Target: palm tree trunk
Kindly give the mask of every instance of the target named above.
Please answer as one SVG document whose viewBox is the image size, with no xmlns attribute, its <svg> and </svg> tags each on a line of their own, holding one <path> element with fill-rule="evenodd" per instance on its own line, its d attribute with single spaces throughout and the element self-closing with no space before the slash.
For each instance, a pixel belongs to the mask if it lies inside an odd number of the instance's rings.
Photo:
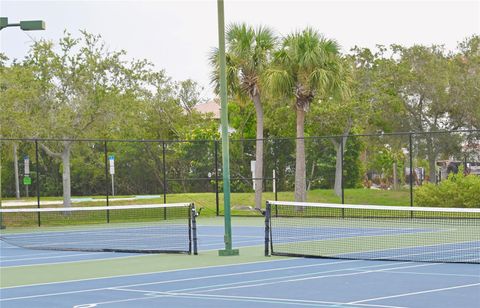
<svg viewBox="0 0 480 308">
<path fill-rule="evenodd" d="M 256 129 L 256 154 L 255 175 L 254 173 L 255 181 L 254 179 L 255 187 L 255 209 L 261 209 L 262 207 L 263 177 L 263 149 L 264 145 L 263 136 L 263 124 L 264 120 L 263 115 L 263 110 L 260 99 L 260 94 L 253 95 L 253 100 L 256 112 L 256 122 L 257 120 Z"/>
<path fill-rule="evenodd" d="M 296 113 L 296 128 L 297 132 L 296 147 L 296 157 L 295 180 L 295 201 L 300 202 L 306 201 L 306 166 L 305 151 L 304 130 L 305 110 L 301 108 L 297 108 Z"/>
</svg>

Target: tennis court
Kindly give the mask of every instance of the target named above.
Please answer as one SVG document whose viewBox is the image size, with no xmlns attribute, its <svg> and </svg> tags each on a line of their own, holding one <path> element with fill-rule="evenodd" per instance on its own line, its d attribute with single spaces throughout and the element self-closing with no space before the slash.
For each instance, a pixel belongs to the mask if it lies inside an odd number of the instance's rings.
<svg viewBox="0 0 480 308">
<path fill-rule="evenodd" d="M 276 256 L 264 257 L 265 228 L 263 218 L 233 218 L 234 246 L 241 248 L 240 256 L 218 257 L 218 249 L 223 248 L 223 218 L 199 218 L 198 220 L 198 243 L 199 255 L 179 254 L 147 254 L 34 250 L 17 247 L 1 242 L 2 285 L 0 302 L 2 307 L 151 307 L 155 306 L 174 307 L 209 307 L 216 306 L 243 307 L 247 305 L 265 307 L 294 306 L 341 307 L 478 307 L 480 300 L 480 265 L 425 262 L 377 261 L 314 258 L 288 258 Z"/>
</svg>

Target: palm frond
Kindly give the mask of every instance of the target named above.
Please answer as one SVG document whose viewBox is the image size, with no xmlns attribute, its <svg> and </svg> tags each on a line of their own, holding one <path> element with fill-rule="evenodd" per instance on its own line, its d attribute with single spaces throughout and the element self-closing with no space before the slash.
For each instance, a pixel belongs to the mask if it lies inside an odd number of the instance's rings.
<svg viewBox="0 0 480 308">
<path fill-rule="evenodd" d="M 293 94 L 293 90 L 295 86 L 295 80 L 291 77 L 293 77 L 288 71 L 281 68 L 271 68 L 266 71 L 264 77 L 264 84 L 269 90 L 272 95 L 276 96 L 291 97 Z"/>
</svg>

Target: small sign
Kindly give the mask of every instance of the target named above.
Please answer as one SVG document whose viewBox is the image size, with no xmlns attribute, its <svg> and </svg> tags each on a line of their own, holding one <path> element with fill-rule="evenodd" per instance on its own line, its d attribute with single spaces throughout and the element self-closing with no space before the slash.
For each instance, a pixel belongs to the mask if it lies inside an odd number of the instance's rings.
<svg viewBox="0 0 480 308">
<path fill-rule="evenodd" d="M 28 176 L 24 176 L 23 180 L 23 184 L 26 185 L 31 185 L 32 181 L 32 179 Z"/>
<path fill-rule="evenodd" d="M 24 175 L 28 176 L 30 173 L 30 169 L 29 162 L 30 164 L 29 157 L 28 155 L 27 155 L 25 156 L 24 157 Z"/>
<path fill-rule="evenodd" d="M 114 163 L 115 159 L 114 155 L 110 155 L 108 158 L 110 167 L 109 170 L 110 174 L 113 175 L 115 174 L 115 165 Z"/>
<path fill-rule="evenodd" d="M 252 184 L 253 182 L 252 186 L 255 191 L 255 174 L 256 162 L 255 160 L 251 160 L 251 166 L 252 180 Z"/>
</svg>

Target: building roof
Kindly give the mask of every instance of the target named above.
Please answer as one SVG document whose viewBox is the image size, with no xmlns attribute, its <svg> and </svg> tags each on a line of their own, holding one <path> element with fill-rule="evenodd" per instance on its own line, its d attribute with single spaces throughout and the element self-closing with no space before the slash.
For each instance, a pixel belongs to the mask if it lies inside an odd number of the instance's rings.
<svg viewBox="0 0 480 308">
<path fill-rule="evenodd" d="M 195 110 L 201 113 L 207 114 L 209 113 L 213 114 L 213 118 L 216 119 L 220 119 L 220 108 L 221 110 L 220 104 L 218 98 L 210 100 L 208 102 L 194 106 Z"/>
</svg>

